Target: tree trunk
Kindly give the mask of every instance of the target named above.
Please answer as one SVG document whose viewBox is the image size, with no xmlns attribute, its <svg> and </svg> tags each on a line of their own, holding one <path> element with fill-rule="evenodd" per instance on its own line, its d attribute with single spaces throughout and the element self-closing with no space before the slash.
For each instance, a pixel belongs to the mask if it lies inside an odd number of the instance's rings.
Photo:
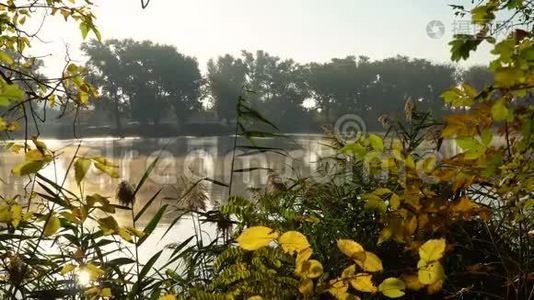
<svg viewBox="0 0 534 300">
<path fill-rule="evenodd" d="M 117 95 L 116 91 L 113 96 L 114 109 L 114 113 L 116 129 L 116 133 L 119 137 L 123 137 L 123 130 L 121 120 L 119 104 L 120 104 Z"/>
</svg>

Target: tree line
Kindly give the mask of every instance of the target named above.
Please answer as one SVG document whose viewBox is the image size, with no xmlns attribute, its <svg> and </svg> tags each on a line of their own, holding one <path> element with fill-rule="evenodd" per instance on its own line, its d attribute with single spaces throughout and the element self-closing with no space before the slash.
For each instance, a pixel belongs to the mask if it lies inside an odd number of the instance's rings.
<svg viewBox="0 0 534 300">
<path fill-rule="evenodd" d="M 286 132 L 318 130 L 322 124 L 334 122 L 341 115 L 351 113 L 360 115 L 370 129 L 378 129 L 378 118 L 388 112 L 388 118 L 394 119 L 398 117 L 394 112 L 401 112 L 406 98 L 411 98 L 421 110 L 431 111 L 438 118 L 448 110 L 439 95 L 449 87 L 461 81 L 467 82 L 479 89 L 491 81 L 491 74 L 486 67 L 474 66 L 464 70 L 449 64 L 434 63 L 428 60 L 399 56 L 378 60 L 363 56 L 348 56 L 344 58 L 335 58 L 323 63 L 312 62 L 304 64 L 271 55 L 264 51 L 249 52 L 244 50 L 239 56 L 227 54 L 208 61 L 206 74 L 202 75 L 196 58 L 182 54 L 173 46 L 157 44 L 149 41 L 126 40 L 91 41 L 83 45 L 82 49 L 89 59 L 86 65 L 90 80 L 98 89 L 101 97 L 93 106 L 94 116 L 90 121 L 100 124 L 113 120 L 113 126 L 120 135 L 126 123 L 157 126 L 163 123 L 176 125 L 175 128 L 182 128 L 194 114 L 210 116 L 224 126 L 234 124 L 238 97 L 246 92 L 250 104 Z"/>
</svg>

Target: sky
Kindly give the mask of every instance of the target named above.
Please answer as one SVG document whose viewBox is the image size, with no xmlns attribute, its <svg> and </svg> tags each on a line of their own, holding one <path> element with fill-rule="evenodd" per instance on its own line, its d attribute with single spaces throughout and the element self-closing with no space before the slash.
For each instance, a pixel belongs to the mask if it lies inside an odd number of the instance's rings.
<svg viewBox="0 0 534 300">
<path fill-rule="evenodd" d="M 344 57 L 350 55 L 364 55 L 376 60 L 401 54 L 412 57 L 423 58 L 439 63 L 450 63 L 449 48 L 447 44 L 458 29 L 458 22 L 448 4 L 471 1 L 467 0 L 372 0 L 151 0 L 147 9 L 142 9 L 139 0 L 94 0 L 96 21 L 104 39 L 132 38 L 136 40 L 151 40 L 158 43 L 175 45 L 180 52 L 196 57 L 203 72 L 206 68 L 206 64 L 209 59 L 228 53 L 236 55 L 242 50 L 254 51 L 264 50 L 275 56 L 290 58 L 302 63 L 313 61 L 325 62 L 335 57 Z M 83 63 L 85 58 L 79 49 L 82 39 L 76 24 L 65 22 L 61 17 L 49 17 L 41 33 L 42 40 L 31 50 L 34 55 L 46 55 L 47 73 L 62 69 L 67 46 L 71 60 Z M 440 21 L 444 27 L 444 35 L 438 38 L 431 38 L 427 32 L 427 25 L 433 21 Z M 490 56 L 485 46 L 464 65 L 487 64 Z"/>
</svg>

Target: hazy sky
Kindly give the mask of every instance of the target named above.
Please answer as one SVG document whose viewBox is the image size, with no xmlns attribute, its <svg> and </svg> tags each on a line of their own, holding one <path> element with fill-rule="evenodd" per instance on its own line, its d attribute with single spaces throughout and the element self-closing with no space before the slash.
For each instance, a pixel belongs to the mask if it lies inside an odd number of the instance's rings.
<svg viewBox="0 0 534 300">
<path fill-rule="evenodd" d="M 115 38 L 132 38 L 138 40 L 148 39 L 156 42 L 174 45 L 183 53 L 197 57 L 202 70 L 208 59 L 227 53 L 237 54 L 243 49 L 251 51 L 262 49 L 284 58 L 292 58 L 299 62 L 326 61 L 333 57 L 344 57 L 348 55 L 365 55 L 377 60 L 398 54 L 427 59 L 436 62 L 449 62 L 449 48 L 447 44 L 455 29 L 453 12 L 446 4 L 463 2 L 459 0 L 444 1 L 440 0 L 236 0 L 151 0 L 147 9 L 143 10 L 138 0 L 93 0 L 96 5 L 97 22 L 104 39 Z M 49 18 L 42 35 L 45 43 L 33 48 L 33 54 L 54 54 L 48 65 L 53 69 L 60 67 L 65 51 L 65 45 L 69 45 L 71 58 L 83 62 L 83 57 L 78 49 L 82 40 L 76 25 L 66 23 L 60 18 Z M 445 25 L 445 33 L 443 37 L 435 39 L 429 37 L 426 30 L 427 24 L 433 20 L 439 20 Z M 488 58 L 487 49 L 473 57 L 467 64 L 486 63 Z"/>
</svg>

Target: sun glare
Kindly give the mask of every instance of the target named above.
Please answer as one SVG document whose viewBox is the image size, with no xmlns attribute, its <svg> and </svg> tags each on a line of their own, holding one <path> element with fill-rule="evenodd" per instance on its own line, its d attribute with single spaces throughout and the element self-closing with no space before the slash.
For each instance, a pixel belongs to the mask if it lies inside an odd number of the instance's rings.
<svg viewBox="0 0 534 300">
<path fill-rule="evenodd" d="M 82 286 L 87 286 L 90 284 L 91 278 L 89 272 L 88 272 L 84 270 L 80 270 L 78 274 L 78 283 Z"/>
</svg>

